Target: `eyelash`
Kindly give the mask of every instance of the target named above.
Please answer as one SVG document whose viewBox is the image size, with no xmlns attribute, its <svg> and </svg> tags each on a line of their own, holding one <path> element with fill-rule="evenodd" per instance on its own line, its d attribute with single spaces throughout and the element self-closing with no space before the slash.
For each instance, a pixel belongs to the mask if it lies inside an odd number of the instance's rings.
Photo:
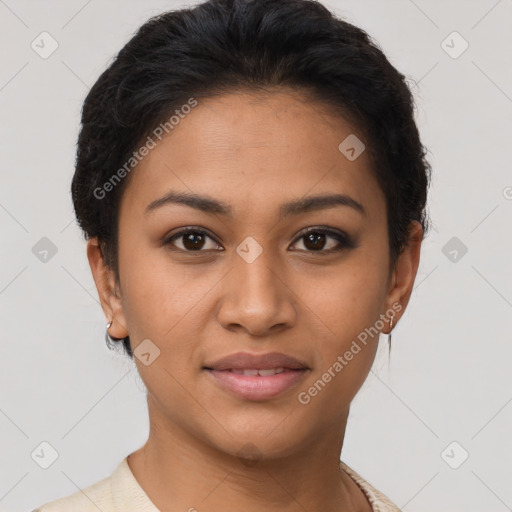
<svg viewBox="0 0 512 512">
<path fill-rule="evenodd" d="M 330 254 L 347 249 L 355 248 L 357 245 L 353 239 L 348 234 L 321 227 L 314 228 L 308 228 L 296 238 L 292 245 L 294 245 L 311 233 L 318 234 L 323 234 L 333 238 L 339 243 L 337 247 L 326 250 L 321 249 L 317 251 L 311 250 L 298 250 L 298 252 L 306 252 L 314 254 Z M 208 232 L 203 229 L 190 227 L 176 233 L 171 236 L 164 239 L 162 243 L 165 246 L 172 246 L 173 241 L 188 234 L 196 234 L 207 237 L 218 243 Z M 201 250 L 193 251 L 174 247 L 174 250 L 186 253 L 197 253 L 206 252 L 209 250 Z"/>
</svg>

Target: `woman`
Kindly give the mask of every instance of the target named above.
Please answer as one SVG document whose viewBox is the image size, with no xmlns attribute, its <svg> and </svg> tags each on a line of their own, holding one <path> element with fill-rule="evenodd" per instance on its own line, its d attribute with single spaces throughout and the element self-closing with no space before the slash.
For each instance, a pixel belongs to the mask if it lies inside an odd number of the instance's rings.
<svg viewBox="0 0 512 512">
<path fill-rule="evenodd" d="M 413 116 L 413 99 L 404 79 L 365 32 L 337 18 L 320 4 L 309 0 L 211 0 L 191 8 L 163 14 L 146 22 L 94 85 L 84 103 L 72 192 L 77 219 L 88 241 L 87 254 L 107 321 L 107 342 L 120 342 L 135 362 L 146 388 L 151 430 L 146 444 L 123 459 L 111 476 L 79 492 L 40 507 L 39 511 L 261 511 L 284 510 L 397 511 L 396 505 L 340 460 L 350 405 L 372 366 L 381 332 L 389 335 L 408 305 L 419 262 L 421 244 L 428 224 L 425 207 L 430 170 Z"/>
</svg>

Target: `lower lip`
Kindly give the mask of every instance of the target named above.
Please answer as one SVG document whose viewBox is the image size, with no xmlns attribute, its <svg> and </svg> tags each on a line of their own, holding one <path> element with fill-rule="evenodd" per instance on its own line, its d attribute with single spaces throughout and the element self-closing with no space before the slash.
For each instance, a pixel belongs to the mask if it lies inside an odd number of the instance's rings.
<svg viewBox="0 0 512 512">
<path fill-rule="evenodd" d="M 299 370 L 286 370 L 280 373 L 269 376 L 248 376 L 234 373 L 228 370 L 220 371 L 210 369 L 206 369 L 209 374 L 216 380 L 220 387 L 241 398 L 254 401 L 271 399 L 296 386 L 306 373 L 307 369 Z"/>
</svg>

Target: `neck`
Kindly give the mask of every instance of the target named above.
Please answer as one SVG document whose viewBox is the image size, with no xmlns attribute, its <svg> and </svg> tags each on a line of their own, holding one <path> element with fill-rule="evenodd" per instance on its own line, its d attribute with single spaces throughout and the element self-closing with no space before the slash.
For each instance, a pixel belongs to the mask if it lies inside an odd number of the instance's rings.
<svg viewBox="0 0 512 512">
<path fill-rule="evenodd" d="M 152 502 L 163 512 L 206 510 L 222 510 L 226 512 L 244 511 L 251 512 L 267 511 L 292 512 L 308 510 L 334 510 L 371 512 L 371 507 L 363 493 L 352 480 L 339 466 L 339 456 L 342 448 L 348 414 L 348 409 L 324 432 L 316 434 L 313 440 L 285 456 L 269 459 L 261 455 L 253 459 L 241 455 L 251 451 L 250 444 L 246 444 L 246 450 L 233 455 L 219 449 L 190 431 L 157 415 L 155 406 L 148 397 L 150 416 L 150 435 L 145 445 L 130 455 L 128 461 L 133 474 Z"/>
</svg>

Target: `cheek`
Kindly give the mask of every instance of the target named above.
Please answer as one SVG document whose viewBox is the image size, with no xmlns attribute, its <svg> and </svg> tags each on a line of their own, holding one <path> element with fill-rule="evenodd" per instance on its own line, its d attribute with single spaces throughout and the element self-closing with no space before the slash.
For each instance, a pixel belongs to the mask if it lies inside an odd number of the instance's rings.
<svg viewBox="0 0 512 512">
<path fill-rule="evenodd" d="M 161 408 L 169 411 L 175 409 L 186 408 L 190 396 L 183 388 L 183 383 L 188 382 L 195 369 L 194 356 L 202 331 L 203 299 L 209 288 L 214 285 L 213 279 L 203 275 L 201 279 L 192 277 L 187 269 L 172 267 L 168 261 L 162 260 L 159 248 L 145 251 L 137 251 L 133 257 L 125 258 L 124 264 L 123 299 L 123 308 L 138 371 L 148 391 Z M 148 365 L 144 364 L 144 358 L 136 357 L 141 351 L 149 346 L 150 360 Z M 139 348 L 139 352 L 137 348 L 141 343 L 146 343 Z M 153 360 L 153 350 L 156 355 Z"/>
<path fill-rule="evenodd" d="M 301 296 L 310 311 L 308 318 L 316 324 L 310 332 L 314 337 L 316 360 L 315 370 L 305 386 L 300 391 L 306 392 L 303 403 L 308 402 L 321 404 L 324 408 L 326 403 L 339 404 L 336 410 L 343 411 L 345 406 L 351 401 L 367 377 L 374 359 L 379 339 L 378 332 L 383 325 L 377 323 L 381 314 L 385 298 L 387 275 L 385 265 L 374 258 L 357 257 L 354 262 L 346 265 L 339 271 L 316 281 L 317 287 L 305 286 Z M 310 277 L 309 284 L 315 281 Z"/>
<path fill-rule="evenodd" d="M 135 342 L 141 339 L 153 336 L 157 340 L 163 340 L 187 314 L 201 299 L 212 284 L 207 274 L 199 274 L 192 264 L 189 268 L 183 265 L 172 265 L 164 248 L 152 247 L 143 244 L 139 245 L 128 239 L 120 248 L 119 256 L 121 277 L 123 286 L 123 308 L 130 333 L 135 338 Z"/>
<path fill-rule="evenodd" d="M 297 392 L 297 399 L 300 404 L 312 406 L 308 414 L 324 416 L 327 422 L 335 416 L 344 412 L 355 396 L 365 381 L 372 366 L 378 346 L 379 337 L 377 333 L 370 334 L 370 329 L 364 330 L 374 322 L 368 322 L 368 315 L 345 310 L 335 327 L 335 334 L 321 338 L 317 338 L 315 343 L 316 363 L 311 376 Z"/>
<path fill-rule="evenodd" d="M 385 299 L 387 275 L 384 270 L 383 265 L 375 264 L 366 264 L 363 258 L 354 258 L 354 262 L 338 270 L 317 278 L 310 277 L 301 294 L 304 303 L 318 318 L 319 326 L 328 339 L 333 339 L 332 347 L 340 349 L 347 340 L 356 338 L 361 331 L 375 323 L 381 313 Z"/>
</svg>

